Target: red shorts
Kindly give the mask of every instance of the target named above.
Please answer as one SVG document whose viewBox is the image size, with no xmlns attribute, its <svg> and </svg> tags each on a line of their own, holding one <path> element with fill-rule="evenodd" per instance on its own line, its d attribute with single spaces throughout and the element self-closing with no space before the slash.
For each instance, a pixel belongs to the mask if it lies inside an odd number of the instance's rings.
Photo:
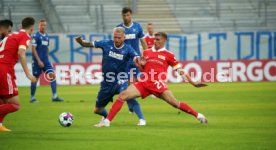
<svg viewBox="0 0 276 150">
<path fill-rule="evenodd" d="M 160 94 L 169 89 L 167 87 L 163 80 L 162 82 L 160 79 L 160 81 L 150 82 L 152 81 L 138 82 L 137 82 L 134 84 L 136 88 L 137 88 L 140 93 L 142 98 L 144 99 L 145 98 L 149 95 L 152 94 L 156 96 L 157 97 L 159 97 Z"/>
<path fill-rule="evenodd" d="M 15 76 L 13 67 L 8 66 L 8 67 L 4 65 L 0 65 L 1 70 L 0 73 L 0 99 L 7 99 L 18 95 L 18 89 L 15 82 Z"/>
</svg>

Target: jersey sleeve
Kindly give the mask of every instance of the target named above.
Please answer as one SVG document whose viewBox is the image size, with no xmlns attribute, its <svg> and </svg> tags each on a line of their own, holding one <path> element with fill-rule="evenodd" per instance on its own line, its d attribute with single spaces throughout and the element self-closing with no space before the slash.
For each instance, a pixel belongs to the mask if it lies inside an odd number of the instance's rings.
<svg viewBox="0 0 276 150">
<path fill-rule="evenodd" d="M 32 39 L 31 43 L 33 46 L 37 46 L 38 41 L 37 38 L 36 34 L 35 33 L 32 37 Z"/>
<path fill-rule="evenodd" d="M 27 50 L 30 43 L 30 37 L 26 35 L 25 35 L 21 37 L 19 41 L 19 47 L 18 48 L 24 49 L 26 51 Z"/>
<path fill-rule="evenodd" d="M 145 38 L 145 37 L 142 26 L 139 24 L 138 25 L 138 31 L 139 31 L 137 36 L 139 39 L 144 38 Z"/>
<path fill-rule="evenodd" d="M 50 39 L 48 35 L 47 34 L 47 38 L 48 46 L 47 44 L 48 48 L 50 44 Z"/>
<path fill-rule="evenodd" d="M 100 41 L 96 40 L 98 41 L 93 41 L 93 44 L 95 48 L 99 48 L 103 49 L 106 44 L 107 46 L 107 44 L 109 40 L 98 40 Z"/>
<path fill-rule="evenodd" d="M 129 56 L 130 60 L 132 60 L 136 57 L 140 57 L 138 53 L 131 47 L 129 45 Z"/>
<path fill-rule="evenodd" d="M 169 65 L 175 70 L 181 68 L 181 64 L 177 61 L 174 54 L 170 53 L 169 54 L 168 60 L 167 60 Z"/>
</svg>

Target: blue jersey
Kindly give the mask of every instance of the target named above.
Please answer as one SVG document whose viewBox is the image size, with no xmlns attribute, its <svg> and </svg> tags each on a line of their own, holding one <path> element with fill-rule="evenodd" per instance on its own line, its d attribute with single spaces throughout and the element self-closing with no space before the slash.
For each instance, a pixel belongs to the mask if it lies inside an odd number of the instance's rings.
<svg viewBox="0 0 276 150">
<path fill-rule="evenodd" d="M 123 27 L 125 30 L 125 34 L 126 40 L 125 38 L 125 43 L 131 45 L 132 48 L 140 55 L 139 40 L 144 37 L 143 29 L 142 28 L 140 24 L 136 22 L 132 22 L 132 24 L 128 27 L 126 26 L 122 23 L 117 26 L 118 27 Z"/>
<path fill-rule="evenodd" d="M 117 83 L 118 81 L 117 75 L 120 73 L 125 72 L 123 73 L 128 73 L 128 69 L 127 67 L 128 61 L 132 60 L 135 58 L 133 57 L 139 56 L 132 47 L 127 44 L 124 43 L 122 47 L 118 48 L 115 45 L 113 40 L 102 40 L 100 41 L 94 41 L 94 47 L 99 48 L 101 48 L 103 52 L 102 63 L 102 69 L 104 81 L 108 82 Z M 126 80 L 128 79 L 127 75 L 124 79 L 120 78 L 120 80 Z M 112 81 L 110 77 L 115 77 L 114 81 L 113 79 Z"/>
<path fill-rule="evenodd" d="M 36 46 L 36 51 L 38 55 L 42 62 L 47 62 L 49 61 L 48 54 L 47 50 L 49 45 L 49 38 L 47 34 L 43 34 L 39 32 L 35 33 L 32 37 L 32 45 Z M 34 56 L 33 57 L 33 61 L 36 62 L 37 62 Z"/>
</svg>

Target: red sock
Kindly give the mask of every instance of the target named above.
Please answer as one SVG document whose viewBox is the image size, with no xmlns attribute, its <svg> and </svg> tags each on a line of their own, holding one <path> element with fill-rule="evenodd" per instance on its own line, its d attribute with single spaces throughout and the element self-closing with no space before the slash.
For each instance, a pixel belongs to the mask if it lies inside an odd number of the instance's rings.
<svg viewBox="0 0 276 150">
<path fill-rule="evenodd" d="M 4 119 L 5 116 L 10 113 L 17 111 L 19 109 L 19 105 L 13 104 L 3 104 L 1 105 L 0 106 L 0 123 L 2 123 Z"/>
<path fill-rule="evenodd" d="M 179 109 L 194 116 L 197 117 L 198 113 L 199 112 L 197 112 L 190 107 L 190 106 L 183 102 L 180 102 L 179 105 Z"/>
<path fill-rule="evenodd" d="M 120 110 L 122 107 L 124 103 L 124 99 L 123 101 L 120 97 L 117 99 L 116 100 L 112 106 L 109 112 L 107 117 L 106 118 L 110 121 L 114 120 L 113 119 Z"/>
</svg>

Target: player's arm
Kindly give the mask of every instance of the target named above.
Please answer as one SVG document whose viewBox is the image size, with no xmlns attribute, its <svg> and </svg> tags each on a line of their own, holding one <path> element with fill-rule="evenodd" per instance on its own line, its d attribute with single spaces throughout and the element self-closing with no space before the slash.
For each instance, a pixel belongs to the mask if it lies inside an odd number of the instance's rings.
<svg viewBox="0 0 276 150">
<path fill-rule="evenodd" d="M 138 31 L 138 35 L 137 35 L 140 40 L 143 50 L 149 49 L 148 48 L 145 38 L 145 34 L 144 34 L 142 26 L 139 24 Z"/>
<path fill-rule="evenodd" d="M 137 52 L 133 49 L 131 47 L 130 52 L 130 54 L 132 59 L 134 63 L 141 72 L 144 70 L 144 66 L 146 62 L 146 61 L 143 56 L 142 59 Z"/>
<path fill-rule="evenodd" d="M 179 74 L 180 75 L 181 75 L 184 80 L 186 79 L 189 83 L 193 85 L 193 86 L 198 88 L 207 86 L 208 85 L 198 82 L 194 82 L 191 78 L 189 74 L 184 71 L 184 69 L 180 68 L 176 69 L 176 70 Z"/>
<path fill-rule="evenodd" d="M 133 60 L 138 69 L 142 72 L 144 69 L 144 65 L 146 64 L 146 60 L 142 57 L 137 56 L 136 58 L 135 56 Z"/>
<path fill-rule="evenodd" d="M 86 47 L 94 47 L 94 46 L 93 42 L 88 42 L 84 40 L 83 40 L 81 36 L 80 36 L 76 38 L 75 37 L 76 42 L 80 44 L 81 46 Z"/>
<path fill-rule="evenodd" d="M 36 45 L 32 45 L 32 53 L 35 58 L 37 61 L 40 68 L 43 68 L 44 66 L 44 64 L 41 60 L 37 53 L 36 48 L 37 46 Z"/>
<path fill-rule="evenodd" d="M 141 38 L 140 40 L 143 50 L 144 50 L 148 49 L 147 44 L 145 38 Z"/>
<path fill-rule="evenodd" d="M 187 74 L 181 66 L 179 62 L 178 62 L 173 54 L 169 54 L 168 64 L 171 66 L 172 66 L 173 69 L 179 73 L 179 75 L 181 75 L 184 80 L 186 79 L 187 81 L 195 87 L 199 87 L 197 88 L 206 86 L 208 85 L 198 82 L 194 82 L 191 78 L 188 73 Z"/>
<path fill-rule="evenodd" d="M 18 50 L 18 57 L 22 66 L 23 70 L 24 70 L 25 74 L 30 81 L 31 79 L 31 82 L 36 82 L 36 78 L 31 74 L 27 66 L 26 56 L 25 54 L 26 48 L 21 48 L 21 45 Z"/>
</svg>

